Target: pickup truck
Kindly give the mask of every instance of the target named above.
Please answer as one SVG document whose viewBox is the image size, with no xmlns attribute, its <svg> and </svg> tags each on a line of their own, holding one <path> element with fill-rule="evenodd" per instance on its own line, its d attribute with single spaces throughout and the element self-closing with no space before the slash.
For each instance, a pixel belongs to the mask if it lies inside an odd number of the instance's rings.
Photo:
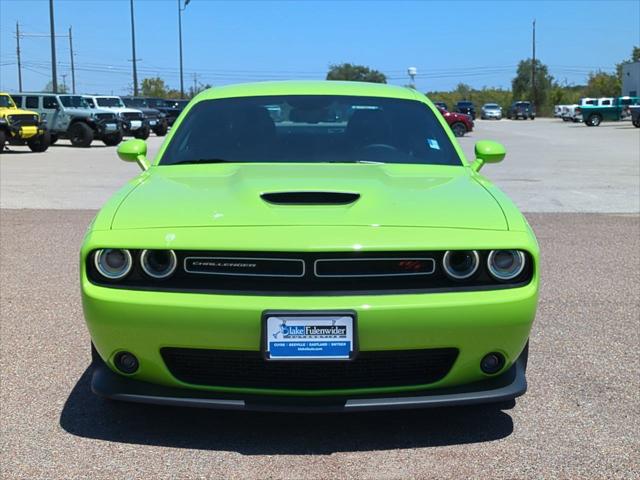
<svg viewBox="0 0 640 480">
<path fill-rule="evenodd" d="M 630 105 L 639 105 L 639 97 L 632 97 L 626 96 L 624 97 L 618 97 L 613 101 L 611 105 L 584 105 L 580 107 L 580 114 L 582 115 L 583 121 L 587 126 L 599 126 L 602 121 L 617 121 L 630 117 Z"/>
</svg>

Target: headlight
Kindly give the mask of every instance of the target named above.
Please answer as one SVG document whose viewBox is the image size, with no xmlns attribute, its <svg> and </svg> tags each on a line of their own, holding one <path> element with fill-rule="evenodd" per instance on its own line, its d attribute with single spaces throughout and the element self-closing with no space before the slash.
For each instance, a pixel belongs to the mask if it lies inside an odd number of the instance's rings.
<svg viewBox="0 0 640 480">
<path fill-rule="evenodd" d="M 103 277 L 112 280 L 116 280 L 124 278 L 130 271 L 132 267 L 132 258 L 130 252 L 124 249 L 102 249 L 97 251 L 94 256 L 94 263 L 97 270 Z"/>
<path fill-rule="evenodd" d="M 443 261 L 443 267 L 446 274 L 451 278 L 457 280 L 463 280 L 468 278 L 475 274 L 478 269 L 480 262 L 478 251 L 448 251 L 444 254 Z"/>
<path fill-rule="evenodd" d="M 177 264 L 177 258 L 175 252 L 172 250 L 143 250 L 140 256 L 140 261 L 143 271 L 149 276 L 156 279 L 163 279 L 172 275 L 176 268 Z"/>
<path fill-rule="evenodd" d="M 526 258 L 522 251 L 514 250 L 494 250 L 489 253 L 487 264 L 490 274 L 496 279 L 502 281 L 512 280 L 522 273 L 525 266 Z"/>
</svg>

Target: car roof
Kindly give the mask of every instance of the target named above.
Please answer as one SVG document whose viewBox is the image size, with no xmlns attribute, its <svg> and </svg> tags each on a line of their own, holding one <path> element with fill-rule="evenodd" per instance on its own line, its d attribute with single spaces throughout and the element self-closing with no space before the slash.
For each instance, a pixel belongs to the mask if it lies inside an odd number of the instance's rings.
<svg viewBox="0 0 640 480">
<path fill-rule="evenodd" d="M 329 81 L 275 81 L 273 82 L 263 82 L 239 84 L 212 88 L 204 91 L 196 97 L 196 101 L 221 98 L 281 95 L 345 95 L 396 98 L 415 100 L 417 97 L 415 91 L 405 87 L 395 86 L 385 84 L 361 82 Z"/>
</svg>

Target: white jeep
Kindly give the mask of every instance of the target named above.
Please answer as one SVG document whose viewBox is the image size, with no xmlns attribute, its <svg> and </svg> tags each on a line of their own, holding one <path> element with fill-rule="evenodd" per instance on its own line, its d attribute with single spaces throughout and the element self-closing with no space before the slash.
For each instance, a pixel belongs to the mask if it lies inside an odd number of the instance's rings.
<svg viewBox="0 0 640 480">
<path fill-rule="evenodd" d="M 144 117 L 143 113 L 139 110 L 127 107 L 119 96 L 111 96 L 84 95 L 83 97 L 89 104 L 93 108 L 99 108 L 103 110 L 107 110 L 115 113 L 122 125 L 123 133 L 126 136 L 133 136 L 137 138 L 145 140 L 149 137 L 150 131 L 150 127 Z"/>
</svg>

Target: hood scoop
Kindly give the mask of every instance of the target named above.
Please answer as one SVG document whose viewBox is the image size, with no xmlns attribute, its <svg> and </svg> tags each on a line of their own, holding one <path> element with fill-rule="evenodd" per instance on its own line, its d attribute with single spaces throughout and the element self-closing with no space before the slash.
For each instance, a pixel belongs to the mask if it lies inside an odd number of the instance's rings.
<svg viewBox="0 0 640 480">
<path fill-rule="evenodd" d="M 291 191 L 289 192 L 279 192 L 265 193 L 261 194 L 261 198 L 265 201 L 271 204 L 282 205 L 346 205 L 357 201 L 360 197 L 360 193 L 323 191 Z"/>
</svg>

